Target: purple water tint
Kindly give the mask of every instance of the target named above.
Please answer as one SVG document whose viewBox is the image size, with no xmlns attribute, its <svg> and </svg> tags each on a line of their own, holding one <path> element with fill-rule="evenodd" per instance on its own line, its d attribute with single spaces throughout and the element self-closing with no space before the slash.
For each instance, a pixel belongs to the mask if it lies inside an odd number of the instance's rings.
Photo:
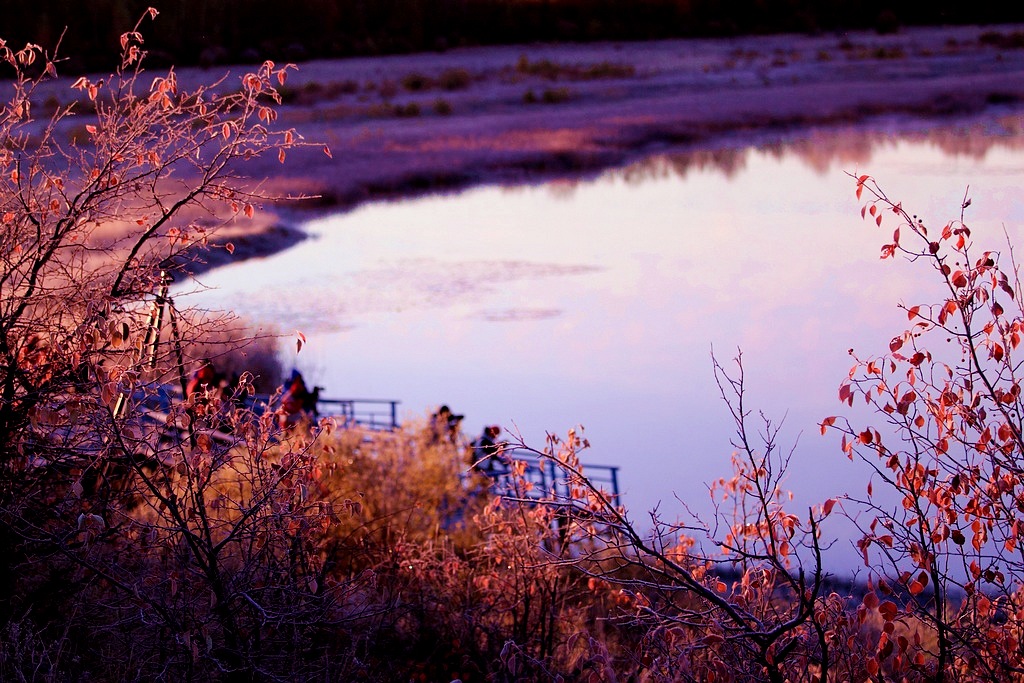
<svg viewBox="0 0 1024 683">
<path fill-rule="evenodd" d="M 203 291 L 179 302 L 234 311 L 245 317 L 304 333 L 308 343 L 297 357 L 290 341 L 282 353 L 328 396 L 399 399 L 402 421 L 421 421 L 442 402 L 465 416 L 464 431 L 473 439 L 487 423 L 518 431 L 529 444 L 542 446 L 546 432 L 561 434 L 581 424 L 592 446 L 583 461 L 619 466 L 624 500 L 638 520 L 656 504 L 670 518 L 682 509 L 674 496 L 705 516 L 711 509 L 706 483 L 728 474 L 733 426 L 713 377 L 711 352 L 728 368 L 742 348 L 750 408 L 784 423 L 782 446 L 795 445 L 788 484 L 796 493 L 796 510 L 846 492 L 862 494 L 869 472 L 841 455 L 837 437 L 818 435 L 821 418 L 844 411 L 836 391 L 852 364 L 849 348 L 866 357 L 886 350 L 889 339 L 906 328 L 906 314 L 898 308 L 942 295 L 926 268 L 879 259 L 879 247 L 890 239 L 894 222 L 880 228 L 862 219 L 849 172 L 873 174 L 889 195 L 934 225 L 957 217 L 967 187 L 973 202 L 966 217 L 978 243 L 1003 246 L 1003 229 L 1017 238 L 1024 224 L 1024 137 L 1004 129 L 982 146 L 977 127 L 966 131 L 895 136 L 835 131 L 775 145 L 657 158 L 589 180 L 536 186 L 496 187 L 366 206 L 304 225 L 314 238 L 278 255 L 218 269 L 202 276 Z M 856 555 L 845 546 L 833 555 L 846 564 Z"/>
</svg>

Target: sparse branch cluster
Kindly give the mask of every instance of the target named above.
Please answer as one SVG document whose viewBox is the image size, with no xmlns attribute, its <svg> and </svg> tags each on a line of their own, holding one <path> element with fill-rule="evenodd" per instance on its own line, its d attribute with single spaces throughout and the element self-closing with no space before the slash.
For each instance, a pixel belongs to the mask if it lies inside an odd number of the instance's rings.
<svg viewBox="0 0 1024 683">
<path fill-rule="evenodd" d="M 1024 570 L 1018 539 L 1022 519 L 1020 366 L 1017 355 L 1023 315 L 1011 244 L 1005 253 L 976 249 L 963 214 L 971 202 L 965 195 L 960 218 L 936 230 L 889 199 L 868 176 L 857 177 L 857 195 L 866 201 L 864 213 L 880 226 L 896 220 L 893 239 L 882 248 L 882 259 L 903 255 L 908 261 L 931 265 L 944 286 L 945 298 L 934 303 L 905 306 L 910 327 L 890 341 L 888 354 L 856 362 L 838 395 L 843 403 L 866 402 L 885 421 L 883 426 L 860 428 L 843 418 L 827 417 L 821 428 L 841 431 L 843 452 L 870 465 L 880 492 L 870 485 L 860 504 L 868 513 L 859 545 L 867 567 L 879 568 L 861 609 L 881 616 L 887 628 L 869 665 L 875 673 L 914 674 L 935 680 L 968 678 L 1011 679 L 1021 671 L 1021 586 Z M 913 625 L 913 637 L 892 648 L 893 633 Z"/>
</svg>

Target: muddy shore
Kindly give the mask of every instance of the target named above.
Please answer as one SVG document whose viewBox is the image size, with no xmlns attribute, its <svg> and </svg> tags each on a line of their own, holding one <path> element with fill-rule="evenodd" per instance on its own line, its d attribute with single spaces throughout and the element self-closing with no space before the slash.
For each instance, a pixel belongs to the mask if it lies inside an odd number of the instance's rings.
<svg viewBox="0 0 1024 683">
<path fill-rule="evenodd" d="M 726 145 L 735 140 L 814 126 L 861 123 L 896 115 L 913 125 L 1024 107 L 1024 26 L 923 28 L 887 36 L 868 33 L 821 36 L 781 36 L 626 44 L 529 46 L 451 51 L 443 54 L 304 63 L 289 81 L 282 123 L 295 126 L 304 137 L 331 145 L 333 160 L 312 149 L 293 154 L 283 166 L 257 168 L 285 189 L 312 191 L 322 197 L 309 208 L 347 207 L 368 200 L 489 183 L 532 182 L 558 176 L 592 173 L 655 152 Z"/>
<path fill-rule="evenodd" d="M 707 149 L 753 143 L 801 130 L 843 125 L 876 126 L 882 130 L 943 125 L 957 119 L 1024 111 L 1024 25 L 920 28 L 889 35 L 858 33 L 571 45 L 527 45 L 453 50 L 441 53 L 309 62 L 299 65 L 284 88 L 279 124 L 293 127 L 307 140 L 330 145 L 332 157 L 324 156 L 319 145 L 290 152 L 284 165 L 273 159 L 257 159 L 244 170 L 280 195 L 315 195 L 316 199 L 276 202 L 260 222 L 231 228 L 234 255 L 214 253 L 205 267 L 278 251 L 303 237 L 294 227 L 309 215 L 350 208 L 364 202 L 494 183 L 512 184 L 591 175 L 655 153 Z M 223 77 L 223 68 L 180 70 L 179 79 L 185 87 Z M 234 67 L 225 82 L 241 77 L 246 67 Z"/>
</svg>

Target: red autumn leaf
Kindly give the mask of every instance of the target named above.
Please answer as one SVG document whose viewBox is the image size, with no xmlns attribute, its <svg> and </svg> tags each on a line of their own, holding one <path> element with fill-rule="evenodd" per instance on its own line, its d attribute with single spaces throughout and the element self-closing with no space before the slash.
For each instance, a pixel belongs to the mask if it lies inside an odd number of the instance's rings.
<svg viewBox="0 0 1024 683">
<path fill-rule="evenodd" d="M 920 306 L 914 306 L 908 310 L 908 320 L 912 320 L 919 315 Z"/>
<path fill-rule="evenodd" d="M 898 607 L 893 601 L 885 601 L 879 605 L 878 609 L 879 613 L 885 621 L 890 622 L 894 620 L 898 613 Z"/>
<path fill-rule="evenodd" d="M 999 426 L 997 431 L 997 435 L 1000 440 L 1005 442 L 1010 440 L 1012 436 L 1012 431 L 1008 424 L 1004 423 Z"/>
<path fill-rule="evenodd" d="M 957 270 L 953 275 L 951 280 L 953 285 L 958 288 L 962 288 L 967 286 L 968 282 L 966 275 L 963 271 Z"/>
<path fill-rule="evenodd" d="M 896 353 L 903 345 L 903 339 L 900 337 L 894 337 L 890 342 L 889 347 L 891 352 Z"/>
<path fill-rule="evenodd" d="M 831 416 L 826 418 L 821 422 L 820 427 L 821 433 L 823 436 L 826 432 L 827 428 L 833 426 L 837 417 Z"/>
</svg>

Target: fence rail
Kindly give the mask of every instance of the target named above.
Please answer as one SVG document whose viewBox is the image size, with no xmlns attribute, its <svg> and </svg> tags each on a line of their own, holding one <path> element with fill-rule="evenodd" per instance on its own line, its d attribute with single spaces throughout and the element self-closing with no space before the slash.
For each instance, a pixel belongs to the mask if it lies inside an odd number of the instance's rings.
<svg viewBox="0 0 1024 683">
<path fill-rule="evenodd" d="M 320 398 L 317 404 L 318 412 L 322 415 L 330 416 L 371 429 L 393 431 L 399 428 L 397 413 L 398 400 L 369 399 L 346 399 Z"/>
<path fill-rule="evenodd" d="M 339 425 L 355 425 L 377 431 L 396 431 L 400 426 L 398 419 L 398 406 L 401 401 L 385 399 L 342 398 L 318 398 L 317 403 L 316 417 L 332 417 L 338 420 Z M 266 410 L 271 399 L 270 395 L 255 395 L 247 401 L 247 406 L 257 412 Z"/>
<path fill-rule="evenodd" d="M 545 498 L 566 499 L 570 498 L 569 482 L 551 459 L 538 457 L 534 452 L 519 448 L 502 450 L 500 461 L 492 458 L 490 470 L 485 467 L 482 471 L 493 479 L 493 490 L 498 494 L 512 497 L 538 499 Z M 617 466 L 586 463 L 583 466 L 584 472 L 590 481 L 610 494 L 613 503 L 618 503 L 620 495 Z M 509 463 L 512 461 L 519 461 L 525 464 L 523 479 L 533 486 L 524 491 L 514 478 Z"/>
</svg>

